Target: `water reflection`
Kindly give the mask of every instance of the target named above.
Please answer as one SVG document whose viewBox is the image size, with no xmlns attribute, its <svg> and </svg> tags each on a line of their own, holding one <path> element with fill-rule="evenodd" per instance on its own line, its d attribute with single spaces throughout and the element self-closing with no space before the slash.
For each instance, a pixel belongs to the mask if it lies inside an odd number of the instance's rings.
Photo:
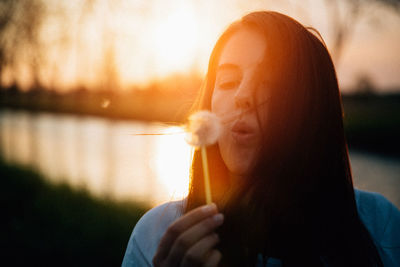
<svg viewBox="0 0 400 267">
<path fill-rule="evenodd" d="M 168 200 L 183 198 L 187 192 L 190 148 L 184 140 L 182 134 L 159 136 L 133 136 L 132 133 L 146 133 L 163 132 L 172 130 L 156 124 L 126 121 L 113 121 L 92 117 L 80 117 L 68 115 L 58 115 L 45 113 L 35 114 L 18 111 L 1 111 L 0 115 L 2 156 L 6 161 L 33 167 L 54 182 L 65 181 L 74 186 L 85 187 L 96 195 L 119 199 L 130 199 L 150 202 L 154 205 Z"/>
<path fill-rule="evenodd" d="M 27 112 L 1 110 L 0 115 L 0 147 L 2 156 L 6 161 L 30 166 L 36 169 L 54 182 L 65 182 L 78 187 L 85 187 L 94 194 L 99 196 L 117 199 L 129 199 L 149 202 L 153 205 L 184 197 L 187 193 L 188 187 L 189 166 L 192 151 L 184 140 L 184 135 L 181 129 L 172 127 L 167 128 L 157 124 L 152 123 L 125 121 L 113 121 L 92 117 L 83 117 L 43 113 L 33 114 Z M 380 192 L 400 208 L 400 161 L 354 152 L 350 154 L 355 186 L 367 190 Z M 137 136 L 132 133 L 162 133 L 176 132 L 172 135 L 150 136 Z"/>
<path fill-rule="evenodd" d="M 359 188 L 369 191 L 373 191 L 381 193 L 400 209 L 400 160 L 398 159 L 381 157 L 373 154 L 362 153 L 355 151 L 351 151 L 350 155 L 352 171 L 354 184 Z"/>
</svg>

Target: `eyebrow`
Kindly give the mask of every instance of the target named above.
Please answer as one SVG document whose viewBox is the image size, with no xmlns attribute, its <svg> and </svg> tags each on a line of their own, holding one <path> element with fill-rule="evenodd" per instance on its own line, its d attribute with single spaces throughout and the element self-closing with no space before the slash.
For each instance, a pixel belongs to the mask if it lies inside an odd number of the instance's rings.
<svg viewBox="0 0 400 267">
<path fill-rule="evenodd" d="M 240 67 L 237 65 L 230 63 L 226 63 L 219 65 L 217 68 L 217 73 L 218 71 L 227 70 L 240 70 Z"/>
</svg>

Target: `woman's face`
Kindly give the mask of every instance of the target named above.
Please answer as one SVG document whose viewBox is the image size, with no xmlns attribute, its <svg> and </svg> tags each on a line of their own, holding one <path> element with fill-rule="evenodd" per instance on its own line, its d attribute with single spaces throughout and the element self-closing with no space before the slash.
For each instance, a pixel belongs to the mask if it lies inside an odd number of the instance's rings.
<svg viewBox="0 0 400 267">
<path fill-rule="evenodd" d="M 258 88 L 260 80 L 255 78 L 259 65 L 263 60 L 267 45 L 264 37 L 258 32 L 252 29 L 246 28 L 241 28 L 231 36 L 222 50 L 217 67 L 215 85 L 211 102 L 211 109 L 223 122 L 222 131 L 218 141 L 220 151 L 222 158 L 228 169 L 233 177 L 238 177 L 245 176 L 250 170 L 257 157 L 258 151 L 261 145 L 261 128 L 258 122 L 256 108 L 259 108 L 260 121 L 265 121 L 266 114 L 260 110 L 265 110 L 265 106 L 260 104 L 266 100 L 267 96 L 265 90 Z"/>
</svg>

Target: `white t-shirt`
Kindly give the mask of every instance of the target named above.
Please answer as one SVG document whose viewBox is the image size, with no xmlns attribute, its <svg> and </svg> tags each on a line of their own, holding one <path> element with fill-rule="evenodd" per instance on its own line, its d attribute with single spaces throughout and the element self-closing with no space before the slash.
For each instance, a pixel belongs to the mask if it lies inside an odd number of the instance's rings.
<svg viewBox="0 0 400 267">
<path fill-rule="evenodd" d="M 390 202 L 380 194 L 355 189 L 355 196 L 359 215 L 362 221 L 370 233 L 379 253 L 385 267 L 400 267 L 400 211 Z M 137 267 L 152 266 L 152 260 L 154 256 L 161 238 L 170 224 L 182 215 L 185 203 L 185 199 L 180 201 L 169 202 L 151 209 L 140 219 L 134 228 L 128 244 L 122 264 L 123 267 Z M 264 258 L 259 254 L 257 266 L 278 267 L 282 265 L 279 259 L 270 257 Z"/>
</svg>

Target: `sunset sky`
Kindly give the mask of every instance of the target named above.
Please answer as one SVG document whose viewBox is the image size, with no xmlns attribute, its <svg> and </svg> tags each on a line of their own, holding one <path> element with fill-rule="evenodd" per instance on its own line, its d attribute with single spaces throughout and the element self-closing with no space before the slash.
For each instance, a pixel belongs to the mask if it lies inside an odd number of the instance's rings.
<svg viewBox="0 0 400 267">
<path fill-rule="evenodd" d="M 231 22 L 252 11 L 259 10 L 274 10 L 291 16 L 307 26 L 312 26 L 318 30 L 330 48 L 332 44 L 332 29 L 329 25 L 326 1 L 314 0 L 289 1 L 209 0 L 187 0 L 99 1 L 77 1 L 56 1 L 46 0 L 46 14 L 40 33 L 41 48 L 44 52 L 45 60 L 40 65 L 40 80 L 46 87 L 56 87 L 64 90 L 80 84 L 95 88 L 107 77 L 113 77 L 121 89 L 137 84 L 145 84 L 155 79 L 159 79 L 178 72 L 199 72 L 202 76 L 205 72 L 211 50 L 218 37 Z M 346 43 L 340 61 L 336 63 L 340 84 L 344 91 L 355 84 L 359 76 L 367 75 L 382 92 L 394 87 L 400 87 L 400 14 L 379 4 L 372 4 L 365 8 L 354 26 L 354 32 Z M 30 82 L 30 72 L 24 61 L 29 56 L 20 56 L 18 71 L 7 70 L 3 74 L 2 81 L 6 84 L 16 79 L 21 86 L 28 87 Z M 349 14 L 345 4 L 341 1 L 342 15 Z M 103 75 L 114 68 L 114 76 Z"/>
</svg>

